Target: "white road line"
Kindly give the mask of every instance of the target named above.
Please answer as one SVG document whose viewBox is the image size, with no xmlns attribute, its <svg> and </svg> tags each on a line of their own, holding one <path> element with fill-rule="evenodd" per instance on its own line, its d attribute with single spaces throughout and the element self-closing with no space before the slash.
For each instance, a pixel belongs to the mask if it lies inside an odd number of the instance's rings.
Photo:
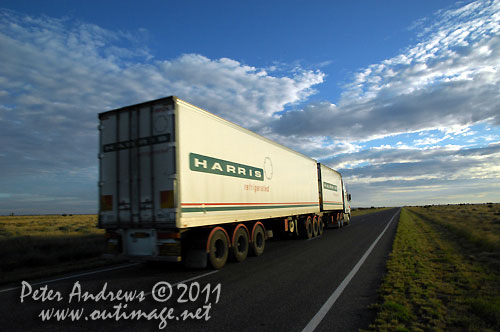
<svg viewBox="0 0 500 332">
<path fill-rule="evenodd" d="M 215 271 L 208 272 L 204 274 L 187 279 L 173 284 L 171 286 L 173 287 L 179 284 L 182 284 L 199 279 L 216 273 L 220 271 L 218 270 L 213 270 Z M 152 292 L 148 292 L 150 293 L 146 293 L 145 296 L 152 294 Z"/>
<path fill-rule="evenodd" d="M 336 301 L 341 294 L 355 275 L 380 239 L 384 234 L 393 220 L 399 212 L 399 210 L 391 219 L 384 229 L 377 238 L 371 245 L 365 253 L 358 262 L 324 304 L 312 319 L 302 331 L 303 332 L 313 332 L 323 319 Z"/>
<path fill-rule="evenodd" d="M 95 271 L 91 271 L 77 274 L 44 281 L 31 284 L 32 286 L 37 285 L 50 283 L 62 280 L 70 279 L 82 276 L 100 273 L 129 267 L 138 265 L 141 263 L 130 263 L 132 264 L 121 265 Z M 22 287 L 20 286 L 16 286 L 18 287 L 14 287 L 0 290 L 0 293 L 18 289 Z"/>
</svg>

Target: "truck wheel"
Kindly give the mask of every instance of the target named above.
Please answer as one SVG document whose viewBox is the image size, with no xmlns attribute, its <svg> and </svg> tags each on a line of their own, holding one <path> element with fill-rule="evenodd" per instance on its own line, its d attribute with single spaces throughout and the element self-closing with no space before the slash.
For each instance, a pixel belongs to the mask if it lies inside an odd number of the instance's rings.
<svg viewBox="0 0 500 332">
<path fill-rule="evenodd" d="M 248 254 L 249 248 L 249 237 L 244 227 L 240 225 L 236 230 L 233 236 L 233 240 L 232 242 L 233 246 L 232 248 L 234 257 L 236 261 L 241 262 L 245 260 Z"/>
<path fill-rule="evenodd" d="M 257 223 L 254 227 L 252 234 L 252 241 L 251 246 L 253 255 L 255 256 L 259 256 L 263 254 L 265 247 L 265 234 L 264 230 L 262 226 L 258 224 Z"/>
<path fill-rule="evenodd" d="M 350 216 L 349 214 L 345 214 L 344 217 L 344 223 L 345 225 L 349 225 L 350 223 Z"/>
<path fill-rule="evenodd" d="M 311 239 L 313 236 L 313 222 L 311 217 L 309 215 L 307 218 L 302 220 L 302 225 L 304 237 L 307 239 Z"/>
<path fill-rule="evenodd" d="M 226 235 L 222 229 L 216 229 L 213 233 L 209 239 L 209 250 L 208 254 L 209 258 L 209 261 L 213 268 L 218 269 L 222 268 L 225 264 L 228 258 L 229 251 L 229 247 L 228 240 Z"/>
<path fill-rule="evenodd" d="M 318 220 L 316 216 L 314 216 L 312 224 L 313 232 L 313 237 L 317 237 L 319 233 L 319 225 Z"/>
<path fill-rule="evenodd" d="M 318 217 L 318 235 L 321 236 L 323 234 L 324 230 L 324 225 L 322 217 L 320 217 L 322 216 Z"/>
<path fill-rule="evenodd" d="M 333 227 L 334 223 L 334 219 L 333 215 L 327 215 L 325 218 L 326 222 L 324 222 L 324 229 L 329 229 Z"/>
</svg>

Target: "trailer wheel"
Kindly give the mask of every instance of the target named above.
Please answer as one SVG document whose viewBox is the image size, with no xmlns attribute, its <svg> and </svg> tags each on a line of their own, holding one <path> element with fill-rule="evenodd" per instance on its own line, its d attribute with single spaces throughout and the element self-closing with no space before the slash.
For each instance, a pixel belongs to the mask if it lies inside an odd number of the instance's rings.
<svg viewBox="0 0 500 332">
<path fill-rule="evenodd" d="M 324 223 L 322 217 L 320 217 L 322 216 L 318 217 L 318 235 L 321 236 L 323 234 L 324 230 Z"/>
<path fill-rule="evenodd" d="M 265 232 L 263 226 L 257 223 L 254 227 L 252 233 L 252 241 L 251 246 L 253 255 L 255 256 L 259 256 L 263 254 L 265 247 Z"/>
<path fill-rule="evenodd" d="M 233 234 L 232 247 L 234 257 L 236 261 L 241 262 L 245 260 L 248 254 L 249 248 L 249 238 L 248 234 L 246 230 L 242 224 L 240 224 Z"/>
<path fill-rule="evenodd" d="M 215 229 L 209 238 L 209 252 L 208 250 L 209 261 L 213 268 L 218 269 L 222 268 L 225 264 L 228 258 L 229 250 L 229 246 L 228 239 L 225 233 L 222 229 Z"/>
<path fill-rule="evenodd" d="M 344 223 L 345 225 L 349 225 L 350 223 L 350 216 L 349 214 L 345 214 L 344 217 Z"/>
<path fill-rule="evenodd" d="M 334 221 L 334 219 L 333 214 L 328 214 L 330 215 L 325 216 L 324 229 L 329 229 L 333 227 L 335 219 Z"/>
<path fill-rule="evenodd" d="M 314 216 L 312 223 L 313 233 L 313 237 L 317 237 L 319 233 L 319 225 L 318 220 L 316 216 Z"/>
<path fill-rule="evenodd" d="M 313 222 L 311 216 L 306 217 L 308 218 L 302 220 L 302 225 L 304 237 L 307 239 L 311 239 L 313 236 Z"/>
</svg>

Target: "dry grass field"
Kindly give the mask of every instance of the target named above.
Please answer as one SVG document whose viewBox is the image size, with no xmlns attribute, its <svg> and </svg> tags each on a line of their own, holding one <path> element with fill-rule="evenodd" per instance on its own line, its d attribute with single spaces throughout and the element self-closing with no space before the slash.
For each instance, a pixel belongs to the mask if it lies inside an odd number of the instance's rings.
<svg viewBox="0 0 500 332">
<path fill-rule="evenodd" d="M 97 215 L 41 215 L 39 216 L 0 216 L 0 269 L 0 284 L 27 278 L 31 279 L 78 270 L 84 268 L 106 265 L 113 261 L 99 259 L 104 250 L 104 231 L 97 228 Z M 380 211 L 381 208 L 370 208 L 353 210 L 353 216 Z"/>
<path fill-rule="evenodd" d="M 104 249 L 104 231 L 96 228 L 97 220 L 97 215 L 45 215 L 41 216 L 0 216 L 0 254 L 2 258 L 0 262 L 0 283 L 3 283 L 28 277 L 31 279 L 47 275 L 79 269 L 83 267 L 99 266 L 107 263 L 99 259 Z"/>
<path fill-rule="evenodd" d="M 387 273 L 381 286 L 379 303 L 374 306 L 378 311 L 377 318 L 370 330 L 375 331 L 500 331 L 500 204 L 480 204 L 472 205 L 431 206 L 404 208 L 401 214 L 392 253 L 387 263 Z"/>
<path fill-rule="evenodd" d="M 385 210 L 390 209 L 390 207 L 373 207 L 369 208 L 358 208 L 352 209 L 351 215 L 354 217 L 354 216 L 358 216 L 371 213 L 377 212 Z"/>
</svg>

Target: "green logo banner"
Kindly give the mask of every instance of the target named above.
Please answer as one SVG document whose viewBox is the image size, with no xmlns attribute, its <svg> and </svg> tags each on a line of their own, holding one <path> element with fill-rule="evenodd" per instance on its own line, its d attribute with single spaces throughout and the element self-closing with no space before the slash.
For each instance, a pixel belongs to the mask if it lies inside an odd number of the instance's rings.
<svg viewBox="0 0 500 332">
<path fill-rule="evenodd" d="M 202 172 L 221 175 L 263 181 L 263 177 L 264 173 L 262 168 L 258 168 L 246 165 L 224 160 L 193 153 L 190 153 L 189 157 L 190 163 L 190 169 L 193 171 Z"/>
<path fill-rule="evenodd" d="M 337 186 L 326 182 L 323 182 L 323 185 L 324 189 L 335 191 L 337 191 Z"/>
</svg>

